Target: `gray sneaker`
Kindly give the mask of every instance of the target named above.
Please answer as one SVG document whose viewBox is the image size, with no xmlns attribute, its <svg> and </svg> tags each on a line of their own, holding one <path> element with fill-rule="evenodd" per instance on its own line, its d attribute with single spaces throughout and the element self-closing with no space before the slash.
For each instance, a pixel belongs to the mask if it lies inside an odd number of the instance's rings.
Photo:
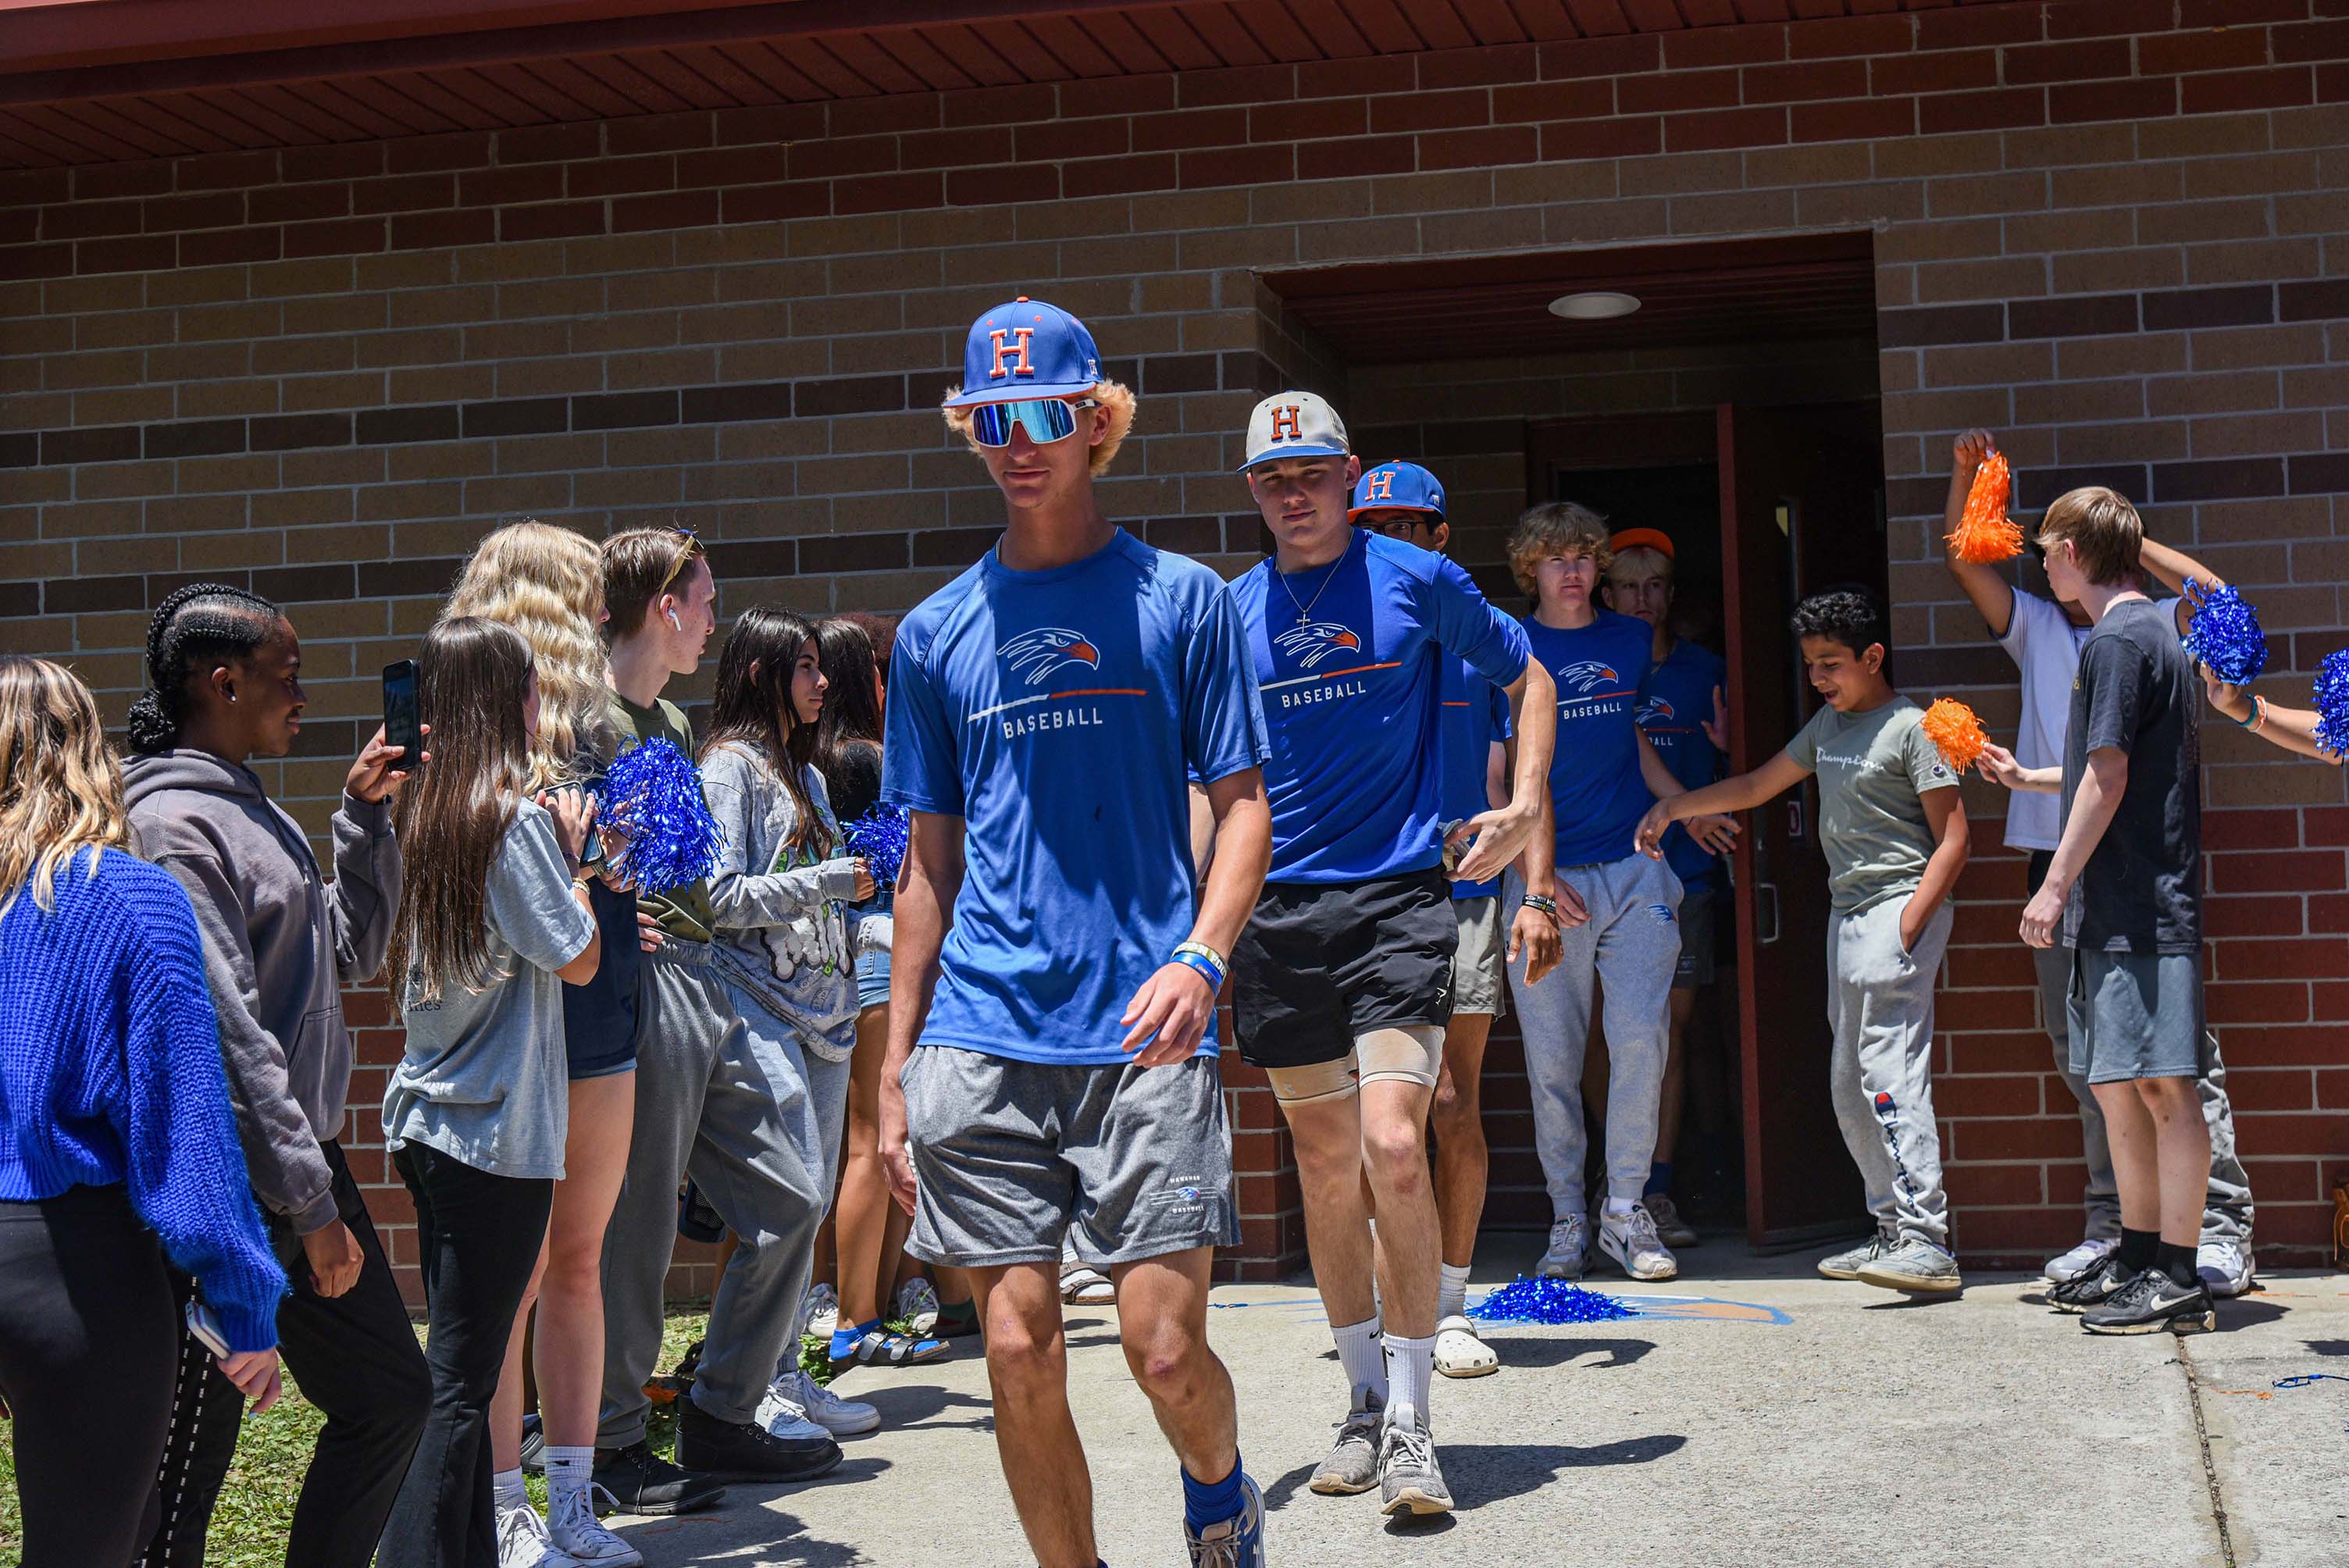
<svg viewBox="0 0 2349 1568">
<path fill-rule="evenodd" d="M 1891 1290 L 1914 1293 L 1943 1293 L 1958 1291 L 1962 1282 L 1954 1259 L 1945 1250 L 1920 1240 L 1910 1239 L 1880 1252 L 1875 1259 L 1858 1267 L 1856 1277 L 1862 1282 Z"/>
<path fill-rule="evenodd" d="M 1315 1471 L 1309 1484 L 1311 1491 L 1322 1495 L 1350 1495 L 1367 1491 L 1380 1480 L 1380 1446 L 1384 1404 L 1374 1395 L 1368 1397 L 1366 1406 L 1353 1409 L 1340 1425 L 1338 1438 L 1329 1454 Z"/>
<path fill-rule="evenodd" d="M 1424 1418 L 1407 1409 L 1408 1422 L 1388 1422 L 1383 1429 L 1378 1460 L 1378 1473 L 1382 1493 L 1381 1514 L 1421 1516 L 1449 1512 L 1454 1501 L 1437 1464 L 1431 1434 Z"/>
<path fill-rule="evenodd" d="M 1666 1193 L 1651 1193 L 1642 1200 L 1655 1223 L 1660 1239 L 1666 1247 L 1676 1249 L 1697 1245 L 1699 1241 L 1698 1233 L 1680 1214 L 1672 1199 Z"/>
<path fill-rule="evenodd" d="M 1835 1280 L 1857 1280 L 1862 1268 L 1873 1263 L 1888 1250 L 1889 1240 L 1879 1233 L 1863 1243 L 1823 1259 L 1816 1264 L 1817 1272 L 1824 1277 Z"/>
</svg>

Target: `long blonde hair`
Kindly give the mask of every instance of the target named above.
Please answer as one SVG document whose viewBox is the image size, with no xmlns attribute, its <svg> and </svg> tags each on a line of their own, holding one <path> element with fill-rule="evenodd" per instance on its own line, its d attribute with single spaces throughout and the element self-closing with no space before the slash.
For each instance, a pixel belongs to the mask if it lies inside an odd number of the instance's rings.
<svg viewBox="0 0 2349 1568">
<path fill-rule="evenodd" d="M 539 728 L 531 744 L 527 789 L 533 792 L 587 779 L 608 764 L 616 749 L 605 652 L 597 630 L 605 607 L 601 559 L 595 545 L 575 532 L 533 520 L 501 528 L 482 539 L 462 573 L 440 619 L 473 616 L 508 625 L 522 634 L 533 653 L 542 706 Z"/>
<path fill-rule="evenodd" d="M 129 844 L 122 780 L 117 759 L 106 745 L 99 713 L 88 689 L 68 670 L 49 661 L 23 655 L 0 655 L 0 913 L 28 885 L 40 910 L 53 910 L 57 878 L 80 849 L 90 849 L 88 875 L 96 876 L 102 850 Z"/>
</svg>

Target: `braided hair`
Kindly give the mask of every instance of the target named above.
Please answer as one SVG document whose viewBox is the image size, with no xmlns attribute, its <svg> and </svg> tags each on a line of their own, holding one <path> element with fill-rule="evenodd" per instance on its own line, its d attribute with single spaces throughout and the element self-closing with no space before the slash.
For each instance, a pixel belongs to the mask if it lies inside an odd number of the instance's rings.
<svg viewBox="0 0 2349 1568">
<path fill-rule="evenodd" d="M 242 589 L 217 583 L 195 583 L 174 591 L 159 605 L 150 623 L 146 651 L 150 686 L 129 711 L 128 737 L 132 751 L 148 756 L 172 748 L 185 719 L 187 682 L 199 664 L 207 666 L 248 659 L 274 637 L 284 614 L 274 603 Z"/>
</svg>

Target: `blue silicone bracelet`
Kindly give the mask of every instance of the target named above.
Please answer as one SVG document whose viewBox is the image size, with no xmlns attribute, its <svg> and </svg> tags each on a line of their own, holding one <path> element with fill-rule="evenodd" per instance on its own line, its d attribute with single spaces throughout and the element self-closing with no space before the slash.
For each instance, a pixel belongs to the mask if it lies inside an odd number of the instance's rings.
<svg viewBox="0 0 2349 1568">
<path fill-rule="evenodd" d="M 1207 979 L 1213 990 L 1219 995 L 1224 986 L 1225 974 L 1201 954 L 1189 952 L 1179 952 L 1172 955 L 1171 962 L 1181 964 L 1193 968 Z"/>
</svg>

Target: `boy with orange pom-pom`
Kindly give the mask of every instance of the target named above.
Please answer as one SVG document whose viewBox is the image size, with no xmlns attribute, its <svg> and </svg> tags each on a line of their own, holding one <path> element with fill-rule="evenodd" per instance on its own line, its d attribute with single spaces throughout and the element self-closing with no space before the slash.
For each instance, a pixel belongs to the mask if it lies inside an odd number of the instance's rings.
<svg viewBox="0 0 2349 1568">
<path fill-rule="evenodd" d="M 1810 682 L 1826 702 L 1788 745 L 1754 771 L 1656 802 L 1637 828 L 1637 848 L 1654 858 L 1669 824 L 1695 815 L 1755 809 L 1817 774 L 1820 787 L 1820 837 L 1830 866 L 1829 1004 L 1834 1037 L 1829 1085 L 1839 1124 L 1863 1181 L 1877 1233 L 1867 1243 L 1820 1261 L 1820 1274 L 1909 1292 L 1954 1292 L 1962 1282 L 1949 1246 L 1949 1217 L 1930 1087 L 1934 985 L 1953 919 L 1947 902 L 1968 856 L 1969 832 L 1957 775 L 1925 733 L 1922 711 L 1887 679 L 1885 612 L 1871 593 L 1842 588 L 1804 599 L 1792 618 Z"/>
<path fill-rule="evenodd" d="M 1999 567 L 1963 561 L 1953 547 L 1948 556 L 1949 571 L 2020 671 L 2021 711 L 2012 762 L 2030 771 L 2057 767 L 2063 759 L 2075 677 L 2091 623 L 2079 604 L 2017 587 Z M 2086 1169 L 2085 1239 L 2044 1265 L 2048 1277 L 2060 1285 L 2095 1270 L 2118 1245 L 2121 1216 L 2105 1119 L 2084 1077 L 2072 1071 L 2066 999 L 2071 965 L 2069 950 L 2060 945 L 2032 951 L 2056 1068 L 2079 1107 Z M 2232 1113 L 2214 1035 L 2206 1047 L 2209 1069 L 2198 1085 L 2211 1144 L 2211 1162 L 2198 1267 L 2215 1295 L 2236 1295 L 2249 1287 L 2252 1275 L 2252 1201 L 2247 1174 L 2237 1153 Z M 2058 794 L 2017 789 L 2010 797 L 2004 836 L 2007 846 L 2029 851 L 2028 891 L 2038 892 L 2060 837 L 2062 802 Z M 2170 593 L 2155 606 L 2183 634 L 2192 622 L 2193 605 L 2180 594 L 2189 580 L 2214 589 L 2223 581 L 2197 560 L 2147 538 L 2142 542 L 2138 564 Z M 1957 534 L 1976 470 L 1996 452 L 1992 433 L 1973 428 L 1956 437 L 1945 520 L 1948 532 Z M 2006 752 L 1992 748 L 1989 778 Z"/>
</svg>

